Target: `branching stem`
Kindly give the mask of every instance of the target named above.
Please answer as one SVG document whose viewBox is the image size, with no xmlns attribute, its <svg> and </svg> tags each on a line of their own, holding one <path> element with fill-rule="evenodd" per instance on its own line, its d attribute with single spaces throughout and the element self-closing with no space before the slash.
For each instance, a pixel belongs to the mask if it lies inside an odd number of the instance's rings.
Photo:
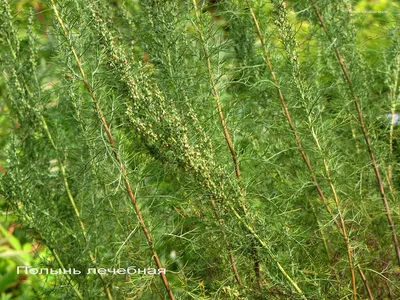
<svg viewBox="0 0 400 300">
<path fill-rule="evenodd" d="M 164 269 L 159 258 L 159 256 L 154 246 L 154 243 L 143 217 L 131 187 L 125 166 L 120 156 L 116 143 L 109 126 L 106 120 L 98 99 L 84 72 L 82 64 L 70 39 L 69 38 L 68 32 L 61 17 L 55 4 L 54 0 L 51 0 L 51 2 L 55 15 L 64 35 L 68 42 L 83 81 L 84 85 L 88 91 L 95 105 L 96 112 L 98 113 L 99 117 L 105 131 L 116 161 L 120 167 L 123 177 L 126 190 L 134 208 L 140 225 L 145 236 L 150 249 L 153 254 L 153 258 L 156 264 L 159 269 Z M 175 299 L 164 272 L 159 272 L 164 286 L 171 300 Z"/>
<path fill-rule="evenodd" d="M 341 69 L 344 75 L 353 99 L 354 104 L 357 112 L 358 119 L 365 141 L 372 164 L 376 179 L 380 195 L 384 205 L 386 216 L 388 221 L 392 236 L 392 238 L 398 265 L 400 266 L 400 250 L 396 232 L 385 191 L 378 164 L 373 151 L 370 138 L 365 124 L 363 114 L 361 109 L 360 102 L 347 67 L 346 66 L 342 56 L 338 48 L 333 41 L 333 37 L 329 33 L 326 25 L 322 15 L 319 10 L 314 0 L 312 2 L 312 6 L 323 29 L 328 39 L 333 46 L 334 52 Z"/>
<path fill-rule="evenodd" d="M 224 136 L 231 155 L 235 170 L 236 177 L 241 191 L 242 197 L 246 196 L 246 192 L 242 183 L 240 167 L 239 163 L 229 131 L 226 123 L 226 119 L 222 110 L 219 92 L 216 86 L 216 83 L 213 68 L 210 57 L 209 52 L 202 28 L 198 29 L 203 48 L 203 50 L 207 64 L 209 75 L 210 84 L 216 101 L 217 110 L 222 127 Z M 260 272 L 259 254 L 256 248 L 253 240 L 251 240 L 251 244 L 254 261 L 254 271 L 259 289 L 262 290 L 262 282 Z M 198 8 L 196 0 L 193 0 L 197 21 L 201 28 L 201 21 L 200 12 Z M 239 199 L 239 204 L 246 216 L 249 216 L 249 213 L 245 203 L 242 203 L 241 199 Z M 231 267 L 235 270 L 236 266 Z M 235 272 L 235 276 L 237 275 Z"/>
</svg>

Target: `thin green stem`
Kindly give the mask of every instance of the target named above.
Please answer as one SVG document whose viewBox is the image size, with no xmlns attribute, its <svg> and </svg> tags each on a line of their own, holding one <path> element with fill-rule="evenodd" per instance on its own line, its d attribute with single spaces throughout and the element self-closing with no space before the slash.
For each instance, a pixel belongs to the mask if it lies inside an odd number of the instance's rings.
<svg viewBox="0 0 400 300">
<path fill-rule="evenodd" d="M 275 263 L 279 270 L 286 279 L 293 287 L 296 291 L 301 297 L 303 299 L 307 299 L 303 292 L 297 284 L 290 276 L 282 266 L 279 262 L 274 254 L 270 248 L 262 238 L 254 231 L 253 227 L 248 224 L 240 215 L 230 202 L 228 202 L 228 206 L 235 216 L 249 232 L 258 242 L 268 253 L 274 263 Z"/>
<path fill-rule="evenodd" d="M 97 264 L 96 259 L 89 245 L 89 241 L 87 237 L 87 234 L 85 226 L 73 196 L 71 190 L 69 186 L 68 179 L 65 166 L 60 155 L 59 156 L 59 151 L 56 145 L 49 129 L 47 123 L 45 119 L 42 115 L 39 115 L 43 128 L 52 146 L 57 154 L 57 159 L 61 172 L 63 179 L 63 183 L 71 205 L 74 211 L 75 215 L 78 220 L 85 244 L 88 250 L 89 257 L 92 262 L 96 267 Z M 103 274 L 97 273 L 101 281 L 106 295 L 109 300 L 113 299 L 111 292 L 105 281 Z"/>
</svg>

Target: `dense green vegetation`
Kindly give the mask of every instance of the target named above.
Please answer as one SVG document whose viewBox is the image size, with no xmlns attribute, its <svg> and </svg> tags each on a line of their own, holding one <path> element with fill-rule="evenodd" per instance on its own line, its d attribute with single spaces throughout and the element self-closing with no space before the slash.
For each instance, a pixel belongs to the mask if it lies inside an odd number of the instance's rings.
<svg viewBox="0 0 400 300">
<path fill-rule="evenodd" d="M 1 224 L 12 222 L 8 230 L 3 224 L 0 228 L 0 299 L 390 299 L 398 299 L 400 295 L 399 201 L 400 171 L 398 107 L 400 103 L 400 6 L 392 1 L 349 1 L 345 0 L 259 1 L 169 1 L 153 0 L 131 1 L 18 1 L 0 0 L 0 58 L 2 77 L 0 81 L 0 147 L 5 150 L 0 154 Z"/>
</svg>

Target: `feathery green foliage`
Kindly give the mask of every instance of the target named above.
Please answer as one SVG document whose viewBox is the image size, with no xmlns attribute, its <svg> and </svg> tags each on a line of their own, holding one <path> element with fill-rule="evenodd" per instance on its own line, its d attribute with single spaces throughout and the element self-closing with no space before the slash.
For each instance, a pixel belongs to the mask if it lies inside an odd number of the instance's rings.
<svg viewBox="0 0 400 300">
<path fill-rule="evenodd" d="M 36 1 L 34 8 L 17 6 L 13 1 L 1 0 L 0 53 L 4 89 L 0 95 L 7 108 L 11 137 L 5 148 L 4 172 L 0 181 L 0 193 L 19 220 L 49 252 L 33 268 L 70 269 L 80 270 L 82 274 L 49 274 L 52 284 L 35 289 L 35 299 L 346 299 L 395 299 L 399 297 L 400 250 L 397 239 L 400 225 L 398 200 L 400 183 L 398 119 L 400 62 L 399 5 L 384 0 L 381 7 L 368 7 L 345 0 L 263 1 L 173 1 L 145 0 L 139 1 L 65 0 Z M 138 269 L 149 272 L 132 274 Z"/>
</svg>

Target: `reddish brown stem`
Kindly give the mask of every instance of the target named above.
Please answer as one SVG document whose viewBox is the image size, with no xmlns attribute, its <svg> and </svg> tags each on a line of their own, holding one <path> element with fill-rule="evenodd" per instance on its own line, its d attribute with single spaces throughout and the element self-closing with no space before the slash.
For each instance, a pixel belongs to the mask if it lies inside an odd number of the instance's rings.
<svg viewBox="0 0 400 300">
<path fill-rule="evenodd" d="M 323 29 L 333 47 L 335 54 L 341 69 L 344 75 L 353 99 L 354 104 L 356 109 L 359 122 L 365 141 L 372 164 L 375 175 L 377 182 L 378 189 L 385 208 L 385 212 L 389 225 L 391 231 L 392 237 L 393 242 L 398 265 L 400 266 L 400 250 L 397 237 L 388 202 L 385 192 L 383 183 L 376 158 L 375 158 L 370 139 L 364 120 L 361 108 L 359 99 L 354 87 L 350 74 L 346 66 L 338 48 L 334 44 L 333 37 L 328 33 L 327 27 L 323 18 L 314 0 L 312 6 Z"/>
<path fill-rule="evenodd" d="M 374 299 L 372 292 L 370 288 L 366 277 L 359 264 L 357 264 L 357 268 L 361 278 L 367 291 L 369 299 L 371 300 L 375 300 Z"/>
<path fill-rule="evenodd" d="M 264 55 L 265 61 L 271 74 L 279 96 L 279 99 L 290 128 L 293 134 L 299 151 L 302 158 L 306 165 L 311 177 L 318 194 L 321 200 L 324 204 L 328 212 L 332 215 L 332 211 L 327 204 L 326 198 L 318 182 L 314 171 L 309 160 L 307 155 L 304 150 L 300 137 L 298 135 L 293 122 L 281 88 L 279 86 L 279 82 L 275 73 L 271 62 L 269 56 L 265 42 L 259 24 L 258 20 L 251 6 L 250 11 L 257 30 L 257 34 L 261 42 Z M 335 220 L 336 225 L 340 228 L 340 224 Z"/>
<path fill-rule="evenodd" d="M 51 0 L 52 5 L 57 19 L 65 37 L 68 42 L 83 81 L 84 85 L 88 91 L 95 105 L 95 109 L 99 115 L 100 120 L 105 131 L 113 152 L 115 158 L 121 169 L 124 179 L 124 183 L 129 197 L 134 208 L 139 221 L 139 223 L 147 241 L 149 247 L 152 252 L 154 261 L 159 269 L 164 269 L 159 258 L 157 251 L 155 250 L 154 243 L 146 225 L 139 207 L 131 187 L 125 166 L 120 157 L 120 155 L 110 128 L 106 120 L 98 99 L 92 87 L 89 82 L 83 69 L 82 64 L 70 39 L 69 38 L 68 32 L 53 0 Z M 171 300 L 175 299 L 164 272 L 159 272 L 164 286 Z"/>
<path fill-rule="evenodd" d="M 298 135 L 293 122 L 287 105 L 282 91 L 279 86 L 279 82 L 273 68 L 265 42 L 261 30 L 258 20 L 252 7 L 249 4 L 251 14 L 256 27 L 258 36 L 261 42 L 264 55 L 265 61 L 272 76 L 279 95 L 279 98 L 290 128 L 293 134 L 297 144 L 297 146 L 302 158 L 305 163 L 313 181 L 321 200 L 329 213 L 333 216 L 332 211 L 328 204 L 324 194 L 318 183 L 316 176 L 309 159 L 302 145 L 301 139 Z M 353 261 L 353 255 L 346 229 L 344 219 L 340 209 L 339 202 L 335 188 L 331 179 L 328 164 L 324 158 L 324 165 L 329 182 L 334 195 L 336 206 L 338 210 L 339 222 L 335 219 L 335 223 L 343 237 L 346 246 L 349 266 L 351 276 L 353 299 L 356 299 L 357 295 L 356 288 L 356 282 Z M 322 151 L 318 139 L 313 130 L 313 134 L 319 150 Z"/>
<path fill-rule="evenodd" d="M 236 177 L 243 197 L 246 193 L 244 187 L 242 184 L 240 166 L 229 131 L 226 123 L 226 119 L 222 110 L 219 92 L 216 86 L 216 83 L 214 79 L 214 74 L 208 50 L 206 46 L 206 41 L 204 36 L 201 30 L 199 30 L 201 40 L 203 46 L 203 50 L 207 64 L 209 75 L 211 88 L 216 101 L 217 110 L 223 131 L 223 134 L 231 155 L 235 170 Z M 254 260 L 254 271 L 258 286 L 262 291 L 262 284 L 260 272 L 260 268 L 258 252 L 256 248 L 254 240 L 252 238 L 251 242 L 252 248 L 252 253 Z M 197 20 L 200 24 L 201 20 L 200 17 L 200 13 L 197 6 L 196 0 L 193 0 Z M 239 202 L 240 206 L 244 213 L 248 216 L 249 214 L 245 203 L 242 203 L 240 198 Z"/>
</svg>

